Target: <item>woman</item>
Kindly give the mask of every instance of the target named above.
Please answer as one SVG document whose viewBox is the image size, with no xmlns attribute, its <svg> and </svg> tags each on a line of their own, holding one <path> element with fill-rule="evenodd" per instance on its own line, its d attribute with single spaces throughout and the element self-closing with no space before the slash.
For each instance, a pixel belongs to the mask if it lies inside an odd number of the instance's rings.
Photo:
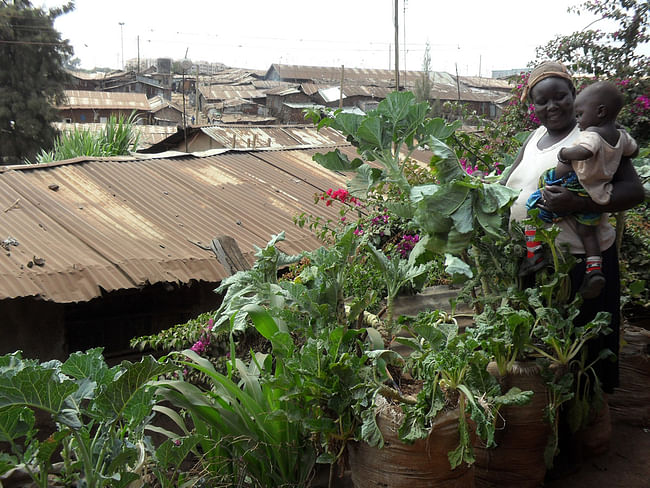
<svg viewBox="0 0 650 488">
<path fill-rule="evenodd" d="M 522 190 L 511 211 L 511 219 L 521 220 L 527 217 L 526 202 L 529 195 L 537 188 L 540 175 L 547 169 L 556 166 L 560 148 L 573 145 L 579 133 L 574 110 L 574 103 L 576 92 L 571 76 L 562 64 L 554 62 L 544 62 L 532 71 L 522 98 L 532 102 L 541 125 L 525 142 L 504 181 L 507 186 Z M 615 240 L 615 231 L 609 223 L 606 213 L 626 210 L 642 202 L 644 197 L 642 184 L 629 158 L 623 158 L 612 180 L 613 188 L 609 205 L 598 205 L 588 198 L 578 196 L 566 188 L 559 186 L 546 186 L 542 191 L 542 207 L 555 213 L 592 212 L 604 213 L 597 230 L 603 259 L 602 270 L 606 280 L 606 285 L 597 297 L 584 300 L 575 323 L 579 326 L 588 323 L 600 311 L 608 311 L 611 315 L 610 327 L 612 332 L 588 343 L 589 363 L 597 358 L 600 351 L 608 347 L 616 356 L 619 352 L 620 305 L 620 285 L 619 266 Z M 581 461 L 581 447 L 571 435 L 566 422 L 566 415 L 560 414 L 559 444 L 560 456 L 554 460 L 554 469 L 546 474 L 549 479 L 559 477 L 578 469 Z M 556 241 L 559 245 L 568 244 L 571 253 L 584 259 L 584 249 L 573 219 L 565 219 L 557 223 L 561 230 Z M 598 361 L 594 367 L 604 392 L 611 393 L 619 384 L 618 360 L 610 361 Z M 585 260 L 581 258 L 571 272 L 572 293 L 579 289 L 585 272 Z"/>
<path fill-rule="evenodd" d="M 544 62 L 532 71 L 522 98 L 531 101 L 541 125 L 524 143 L 505 180 L 506 186 L 522 190 L 511 211 L 511 219 L 520 220 L 526 218 L 526 199 L 537 187 L 540 175 L 548 168 L 555 167 L 559 150 L 563 147 L 572 145 L 577 138 L 579 131 L 574 111 L 574 103 L 576 92 L 571 76 L 562 64 L 555 62 Z M 608 348 L 617 355 L 619 351 L 620 304 L 620 283 L 618 259 L 615 243 L 615 231 L 609 223 L 606 213 L 626 210 L 642 202 L 644 197 L 642 184 L 629 158 L 623 158 L 612 180 L 613 189 L 609 205 L 598 205 L 588 198 L 580 197 L 562 186 L 546 186 L 542 191 L 543 208 L 556 213 L 591 212 L 603 213 L 598 229 L 598 236 L 603 257 L 603 270 L 607 284 L 598 296 L 584 301 L 575 325 L 584 325 L 594 318 L 598 311 L 611 312 L 611 333 L 589 344 L 590 357 L 595 358 L 603 348 Z M 557 223 L 561 230 L 556 242 L 561 245 L 568 244 L 571 253 L 582 259 L 571 272 L 572 290 L 579 290 L 585 271 L 584 249 L 573 219 L 565 219 Z M 614 388 L 618 386 L 618 361 L 601 361 L 594 366 L 605 393 L 612 393 Z"/>
</svg>

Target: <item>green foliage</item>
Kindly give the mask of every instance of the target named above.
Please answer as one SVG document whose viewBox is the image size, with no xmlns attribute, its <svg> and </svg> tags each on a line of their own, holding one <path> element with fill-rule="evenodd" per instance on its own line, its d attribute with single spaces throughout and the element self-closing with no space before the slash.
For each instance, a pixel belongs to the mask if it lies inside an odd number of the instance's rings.
<svg viewBox="0 0 650 488">
<path fill-rule="evenodd" d="M 331 152 L 325 155 L 315 155 L 313 159 L 326 167 L 335 167 L 342 171 L 352 171 L 357 174 L 348 185 L 351 194 L 363 196 L 377 190 L 381 184 L 390 184 L 403 194 L 410 196 L 399 207 L 400 216 L 412 219 L 415 226 L 427 235 L 416 246 L 433 253 L 460 255 L 477 235 L 484 232 L 494 235 L 501 234 L 502 215 L 515 199 L 518 193 L 498 184 L 488 184 L 467 174 L 461 165 L 456 154 L 445 141 L 450 141 L 460 123 L 447 124 L 441 119 L 428 119 L 428 103 L 417 103 L 411 92 L 393 92 L 379 104 L 377 109 L 364 117 L 340 113 L 320 122 L 342 131 L 357 149 L 361 157 L 351 161 L 339 152 Z M 403 170 L 411 153 L 418 149 L 427 149 L 433 153 L 430 163 L 434 183 L 412 185 Z M 372 161 L 379 163 L 381 167 L 369 166 Z"/>
<path fill-rule="evenodd" d="M 589 0 L 568 9 L 579 16 L 583 12 L 588 12 L 600 18 L 580 31 L 564 36 L 559 36 L 547 44 L 537 49 L 537 57 L 539 61 L 550 59 L 558 60 L 566 63 L 573 72 L 591 74 L 601 77 L 640 77 L 647 76 L 647 66 L 648 58 L 641 53 L 639 48 L 647 44 L 650 39 L 648 28 L 649 5 L 645 0 L 616 0 L 604 2 Z M 614 26 L 612 33 L 598 29 L 598 20 L 608 20 Z M 589 29 L 593 24 L 594 28 Z"/>
<path fill-rule="evenodd" d="M 424 383 L 415 403 L 403 405 L 405 418 L 400 428 L 400 439 L 409 442 L 425 437 L 433 426 L 437 415 L 445 409 L 458 408 L 460 413 L 459 422 L 460 443 L 448 456 L 453 469 L 464 462 L 471 464 L 474 460 L 467 418 L 471 417 L 478 435 L 485 439 L 487 445 L 493 445 L 496 413 L 501 406 L 527 403 L 533 392 L 522 392 L 514 387 L 503 396 L 496 379 L 488 374 L 486 368 L 489 357 L 481 348 L 481 344 L 471 335 L 458 333 L 457 323 L 447 321 L 439 311 L 422 313 L 411 323 L 403 322 L 412 337 L 398 341 L 414 350 L 406 361 L 406 369 Z"/>
<path fill-rule="evenodd" d="M 568 9 L 579 15 L 584 11 L 600 17 L 580 31 L 564 36 L 559 36 L 543 46 L 537 48 L 537 61 L 551 59 L 563 62 L 576 74 L 593 76 L 587 83 L 598 80 L 608 79 L 617 84 L 623 93 L 625 102 L 618 119 L 642 145 L 650 142 L 650 107 L 648 69 L 650 58 L 643 52 L 650 39 L 648 28 L 650 16 L 648 1 L 643 0 L 612 0 L 604 2 L 589 0 Z M 612 31 L 598 30 L 600 20 L 608 21 Z"/>
<path fill-rule="evenodd" d="M 238 359 L 233 358 L 240 380 L 236 381 L 231 374 L 224 375 L 216 371 L 209 361 L 189 349 L 180 354 L 179 362 L 185 366 L 197 370 L 210 379 L 210 388 L 203 389 L 181 380 L 166 380 L 158 382 L 159 392 L 172 403 L 187 410 L 190 414 L 199 437 L 199 443 L 205 455 L 203 462 L 212 480 L 226 479 L 234 486 L 245 482 L 255 487 L 306 486 L 315 460 L 315 452 L 300 427 L 288 415 L 292 407 L 268 381 L 273 375 L 271 357 L 257 354 L 248 366 Z M 258 326 L 260 319 L 267 327 L 273 322 L 259 313 L 253 320 Z M 267 328 L 266 333 L 271 337 L 281 332 L 277 327 L 274 332 Z M 276 368 L 276 374 L 281 374 L 280 369 Z"/>
<path fill-rule="evenodd" d="M 102 132 L 96 133 L 86 130 L 80 129 L 62 134 L 55 140 L 53 149 L 49 151 L 42 150 L 36 159 L 37 164 L 74 158 L 80 156 L 93 156 L 102 157 L 124 155 L 129 155 L 130 151 L 135 151 L 138 146 L 139 135 L 135 130 L 134 125 L 136 121 L 136 113 L 135 111 L 127 118 L 120 116 L 111 115 Z"/>
<path fill-rule="evenodd" d="M 650 249 L 648 245 L 650 241 L 650 203 L 647 201 L 639 206 L 626 212 L 625 228 L 620 253 L 621 277 L 622 295 L 624 299 L 623 308 L 624 313 L 630 317 L 643 317 L 650 308 L 650 290 L 648 286 L 650 282 Z"/>
<path fill-rule="evenodd" d="M 72 10 L 73 1 L 61 7 L 47 10 L 36 8 L 27 0 L 14 0 L 0 4 L 0 38 L 4 41 L 0 46 L 0 147 L 0 162 L 18 164 L 24 160 L 33 158 L 40 149 L 50 147 L 56 134 L 50 123 L 58 119 L 57 112 L 53 105 L 63 102 L 64 97 L 63 87 L 69 76 L 63 68 L 63 61 L 74 52 L 67 40 L 62 40 L 59 32 L 54 29 L 54 22 L 60 16 Z"/>
<path fill-rule="evenodd" d="M 60 478 L 78 482 L 90 488 L 109 486 L 121 488 L 138 477 L 131 469 L 135 463 L 144 435 L 144 429 L 151 417 L 155 394 L 148 384 L 150 380 L 174 370 L 174 366 L 160 363 L 150 357 L 143 358 L 139 363 L 124 362 L 109 369 L 98 348 L 84 353 L 73 353 L 66 362 L 50 361 L 46 363 L 25 359 L 18 353 L 0 357 L 0 438 L 11 445 L 10 461 L 23 465 L 38 486 L 47 486 L 47 477 L 51 470 L 51 458 L 56 451 L 64 458 L 64 469 Z M 48 413 L 57 429 L 46 441 L 39 441 L 34 423 L 34 410 Z"/>
</svg>

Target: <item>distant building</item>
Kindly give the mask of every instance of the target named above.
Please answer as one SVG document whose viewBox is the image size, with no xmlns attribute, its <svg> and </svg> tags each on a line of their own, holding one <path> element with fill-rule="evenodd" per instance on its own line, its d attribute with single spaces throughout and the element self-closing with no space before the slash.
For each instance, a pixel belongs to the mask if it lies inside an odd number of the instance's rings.
<svg viewBox="0 0 650 488">
<path fill-rule="evenodd" d="M 102 92 L 95 91 L 65 90 L 66 102 L 56 107 L 59 112 L 60 121 L 70 123 L 106 123 L 112 115 L 128 118 L 134 110 L 137 116 L 138 123 L 150 125 L 152 117 L 150 105 L 146 95 L 138 93 Z"/>
<path fill-rule="evenodd" d="M 521 68 L 519 69 L 497 70 L 492 70 L 492 78 L 499 79 L 503 79 L 507 78 L 511 76 L 518 75 L 522 73 L 526 73 L 530 72 L 530 68 Z"/>
</svg>

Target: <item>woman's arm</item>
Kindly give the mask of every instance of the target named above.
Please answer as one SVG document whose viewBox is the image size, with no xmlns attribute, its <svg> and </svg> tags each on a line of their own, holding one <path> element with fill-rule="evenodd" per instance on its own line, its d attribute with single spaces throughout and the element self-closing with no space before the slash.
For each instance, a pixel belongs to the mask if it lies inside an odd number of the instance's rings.
<svg viewBox="0 0 650 488">
<path fill-rule="evenodd" d="M 546 186 L 542 192 L 545 208 L 561 214 L 598 212 L 596 213 L 615 212 L 629 209 L 644 201 L 644 192 L 642 183 L 631 162 L 630 158 L 624 157 L 612 179 L 613 188 L 609 204 L 601 205 L 594 203 L 591 199 L 578 196 L 569 190 L 559 186 Z"/>
</svg>

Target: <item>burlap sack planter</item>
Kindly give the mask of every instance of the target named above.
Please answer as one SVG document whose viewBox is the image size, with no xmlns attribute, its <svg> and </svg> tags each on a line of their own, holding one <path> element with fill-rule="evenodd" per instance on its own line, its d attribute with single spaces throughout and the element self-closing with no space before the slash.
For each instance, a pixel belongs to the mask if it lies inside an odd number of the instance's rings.
<svg viewBox="0 0 650 488">
<path fill-rule="evenodd" d="M 387 487 L 394 488 L 474 488 L 474 474 L 473 467 L 462 464 L 452 471 L 447 454 L 459 445 L 458 423 L 459 419 L 458 409 L 440 414 L 429 436 L 412 444 L 405 444 L 398 438 L 398 431 L 401 420 L 401 411 L 382 408 L 377 415 L 377 422 L 384 438 L 384 447 L 380 449 L 371 447 L 365 443 L 352 443 L 349 447 L 349 459 L 351 478 L 355 488 Z"/>
<path fill-rule="evenodd" d="M 628 325 L 623 330 L 623 338 L 621 350 L 619 354 L 620 376 L 620 387 L 615 390 L 614 394 L 609 397 L 609 404 L 612 415 L 617 421 L 631 425 L 646 428 L 650 427 L 650 387 L 650 348 L 650 324 L 646 323 L 647 328 Z"/>
<path fill-rule="evenodd" d="M 534 362 L 528 363 L 516 363 L 511 373 L 498 379 L 505 386 L 504 391 L 516 386 L 523 391 L 531 390 L 534 394 L 530 402 L 522 406 L 506 406 L 501 409 L 495 434 L 496 447 L 486 448 L 479 438 L 475 443 L 475 486 L 481 488 L 534 488 L 542 485 L 546 471 L 544 455 L 550 432 L 550 426 L 544 417 L 544 411 L 547 404 L 547 389 L 539 368 Z M 495 364 L 491 363 L 488 369 L 493 375 L 498 377 Z"/>
</svg>

